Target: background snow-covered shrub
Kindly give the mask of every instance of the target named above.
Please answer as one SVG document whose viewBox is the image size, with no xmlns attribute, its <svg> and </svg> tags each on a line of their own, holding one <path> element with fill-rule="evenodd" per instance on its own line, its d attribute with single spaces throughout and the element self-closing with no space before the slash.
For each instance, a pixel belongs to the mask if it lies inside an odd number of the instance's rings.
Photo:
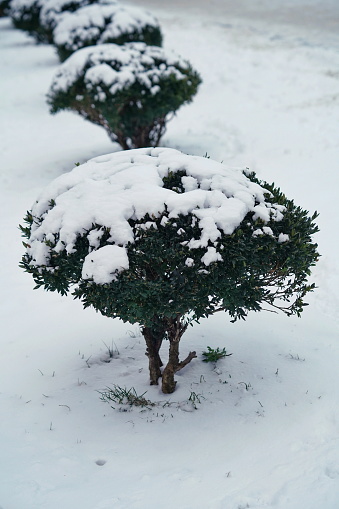
<svg viewBox="0 0 339 509">
<path fill-rule="evenodd" d="M 36 40 L 40 42 L 45 42 L 45 35 L 40 23 L 40 15 L 41 9 L 45 2 L 45 0 L 12 0 L 10 7 L 10 16 L 15 27 L 28 32 L 35 37 Z"/>
<path fill-rule="evenodd" d="M 15 27 L 27 31 L 39 42 L 53 43 L 53 31 L 58 22 L 61 20 L 65 13 L 73 12 L 84 6 L 94 4 L 102 5 L 111 4 L 116 4 L 115 0 L 12 0 L 10 7 L 10 16 Z"/>
<path fill-rule="evenodd" d="M 41 26 L 45 34 L 47 41 L 53 43 L 53 30 L 63 18 L 63 16 L 76 11 L 84 6 L 93 5 L 115 5 L 117 0 L 45 0 L 41 10 L 40 19 Z"/>
<path fill-rule="evenodd" d="M 64 110 L 74 110 L 86 119 L 104 128 L 112 140 L 117 142 L 125 149 L 157 145 L 165 129 L 168 115 L 174 112 L 183 104 L 191 101 L 197 90 L 200 80 L 198 73 L 193 70 L 189 63 L 173 53 L 154 46 L 148 46 L 144 43 L 127 43 L 121 46 L 113 44 L 104 44 L 81 49 L 69 57 L 59 68 L 53 79 L 48 98 L 52 113 Z"/>
<path fill-rule="evenodd" d="M 157 46 L 161 46 L 162 41 L 162 37 L 158 21 L 152 14 L 139 8 L 130 7 L 118 4 L 112 5 L 90 5 L 79 9 L 73 13 L 70 13 L 59 22 L 56 27 L 53 34 L 54 43 L 57 49 L 60 59 L 63 61 L 75 51 L 83 47 L 97 44 L 108 43 L 122 44 L 128 42 L 137 41 L 144 42 L 149 45 Z"/>
</svg>

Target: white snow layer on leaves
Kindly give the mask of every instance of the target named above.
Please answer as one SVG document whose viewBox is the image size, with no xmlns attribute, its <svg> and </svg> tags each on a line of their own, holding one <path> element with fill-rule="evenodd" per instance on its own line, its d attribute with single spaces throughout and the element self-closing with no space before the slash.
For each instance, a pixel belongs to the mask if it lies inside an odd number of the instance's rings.
<svg viewBox="0 0 339 509">
<path fill-rule="evenodd" d="M 34 4 L 36 0 L 12 0 L 11 3 L 11 10 L 15 11 L 18 9 L 20 9 L 26 7 L 30 7 Z M 11 13 L 12 15 L 12 12 Z"/>
<path fill-rule="evenodd" d="M 96 0 L 95 2 L 92 0 L 38 0 L 41 2 L 42 6 L 40 14 L 40 22 L 43 27 L 48 28 L 54 28 L 64 17 L 68 15 L 71 10 L 73 12 L 83 7 L 91 4 L 102 5 L 107 5 L 116 4 L 116 0 Z M 18 0 L 21 1 L 26 1 L 24 0 Z"/>
<path fill-rule="evenodd" d="M 52 94 L 67 91 L 85 72 L 84 79 L 86 87 L 90 90 L 102 83 L 110 87 L 110 93 L 114 94 L 115 92 L 131 85 L 136 81 L 152 91 L 160 79 L 174 74 L 178 80 L 186 78 L 175 66 L 186 68 L 187 63 L 170 51 L 164 51 L 161 47 L 148 46 L 140 41 L 135 43 L 128 43 L 121 46 L 111 43 L 104 44 L 82 48 L 70 56 L 58 69 L 53 79 L 50 91 Z M 160 60 L 164 62 L 159 65 L 156 62 Z"/>
<path fill-rule="evenodd" d="M 147 26 L 158 28 L 159 25 L 155 17 L 145 10 L 135 7 L 130 7 L 117 4 L 109 5 L 91 5 L 81 8 L 73 13 L 69 13 L 63 17 L 56 27 L 53 34 L 54 41 L 56 45 L 65 46 L 70 50 L 74 51 L 82 47 L 84 41 L 96 40 L 97 44 L 101 44 L 125 34 L 130 34 L 136 32 L 140 32 Z"/>
<path fill-rule="evenodd" d="M 10 15 L 13 19 L 18 20 L 23 16 L 26 11 L 32 9 L 35 3 L 37 9 L 41 8 L 44 4 L 44 0 L 11 0 L 10 7 Z"/>
<path fill-rule="evenodd" d="M 126 244 L 134 242 L 134 234 L 128 220 L 142 221 L 146 214 L 156 217 L 166 214 L 171 218 L 191 213 L 196 219 L 201 230 L 201 239 L 192 240 L 187 244 L 189 249 L 207 248 L 201 260 L 207 266 L 213 262 L 222 261 L 222 257 L 212 245 L 222 233 L 232 234 L 249 211 L 256 213 L 258 202 L 262 210 L 267 212 L 261 216 L 278 221 L 282 218 L 282 207 L 275 206 L 265 201 L 266 190 L 246 177 L 241 170 L 230 169 L 219 163 L 202 157 L 186 155 L 174 149 L 162 148 L 145 148 L 115 153 L 95 158 L 54 180 L 42 193 L 32 208 L 33 216 L 44 220 L 33 223 L 28 251 L 33 259 L 32 264 L 40 266 L 49 265 L 50 248 L 44 242 L 53 239 L 55 234 L 60 236 L 54 250 L 73 253 L 77 237 L 92 229 L 88 237 L 91 251 L 84 262 L 83 278 L 93 278 L 96 283 L 108 283 L 114 279 L 114 272 L 128 268 Z M 187 176 L 182 179 L 188 187 L 187 192 L 181 193 L 163 187 L 163 178 L 184 169 Z M 109 229 L 110 235 L 109 242 L 115 245 L 114 249 L 100 248 L 99 242 L 103 232 L 103 228 Z M 187 258 L 186 263 L 191 266 L 191 261 Z M 101 226 L 93 229 L 93 225 Z"/>
<path fill-rule="evenodd" d="M 129 268 L 129 260 L 125 249 L 115 245 L 107 245 L 97 250 L 92 252 L 85 258 L 83 266 L 82 275 L 82 279 L 93 279 L 94 283 L 101 284 L 109 283 L 116 278 L 116 273 Z"/>
</svg>

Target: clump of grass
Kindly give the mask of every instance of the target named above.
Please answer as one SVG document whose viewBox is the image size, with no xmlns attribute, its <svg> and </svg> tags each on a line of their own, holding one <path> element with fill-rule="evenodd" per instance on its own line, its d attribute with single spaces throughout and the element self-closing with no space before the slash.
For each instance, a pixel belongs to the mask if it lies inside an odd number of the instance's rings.
<svg viewBox="0 0 339 509">
<path fill-rule="evenodd" d="M 107 387 L 105 391 L 98 391 L 100 395 L 100 399 L 104 402 L 110 403 L 112 408 L 115 409 L 115 408 L 111 403 L 123 405 L 134 406 L 138 407 L 147 408 L 155 406 L 155 403 L 152 402 L 144 397 L 147 391 L 139 396 L 134 387 L 129 389 L 114 384 L 113 387 Z"/>
<path fill-rule="evenodd" d="M 193 409 L 198 409 L 197 404 L 201 404 L 201 399 L 206 399 L 200 394 L 198 394 L 194 392 L 191 392 L 190 396 L 188 400 L 192 405 L 195 408 Z"/>
<path fill-rule="evenodd" d="M 112 359 L 118 356 L 119 356 L 120 353 L 114 341 L 112 339 L 112 343 L 111 346 L 107 345 L 103 340 L 103 342 L 106 348 L 110 359 Z"/>
<path fill-rule="evenodd" d="M 217 362 L 218 360 L 232 355 L 232 353 L 228 354 L 225 348 L 224 347 L 221 351 L 219 347 L 215 349 L 211 348 L 212 347 L 207 346 L 207 351 L 206 351 L 202 353 L 203 357 L 204 357 L 203 362 Z"/>
</svg>

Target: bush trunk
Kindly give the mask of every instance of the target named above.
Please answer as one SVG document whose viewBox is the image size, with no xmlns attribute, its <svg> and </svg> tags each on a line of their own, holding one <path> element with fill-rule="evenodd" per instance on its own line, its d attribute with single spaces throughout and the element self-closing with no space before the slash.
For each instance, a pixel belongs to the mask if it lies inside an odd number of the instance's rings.
<svg viewBox="0 0 339 509">
<path fill-rule="evenodd" d="M 181 337 L 187 328 L 187 324 L 182 323 L 180 315 L 176 318 L 164 319 L 157 318 L 154 322 L 153 327 L 144 327 L 142 331 L 146 344 L 146 354 L 149 359 L 149 363 L 150 385 L 158 385 L 159 378 L 162 378 L 162 392 L 169 395 L 175 391 L 176 383 L 174 377 L 175 373 L 188 364 L 192 359 L 196 357 L 196 352 L 190 352 L 186 359 L 180 363 L 179 356 L 179 345 Z M 163 364 L 159 353 L 161 348 L 162 342 L 165 337 L 169 340 L 169 355 L 168 362 L 162 372 L 161 370 Z"/>
</svg>

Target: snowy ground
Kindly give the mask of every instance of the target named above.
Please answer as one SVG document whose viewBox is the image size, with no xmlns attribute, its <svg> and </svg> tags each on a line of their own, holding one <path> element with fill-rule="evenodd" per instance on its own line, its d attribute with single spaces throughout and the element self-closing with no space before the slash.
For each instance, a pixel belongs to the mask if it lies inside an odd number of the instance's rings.
<svg viewBox="0 0 339 509">
<path fill-rule="evenodd" d="M 94 156 L 117 150 L 102 130 L 68 112 L 51 117 L 44 99 L 58 62 L 52 47 L 35 45 L 28 36 L 11 28 L 9 20 L 0 19 L 1 199 L 1 294 L 2 354 L 0 360 L 0 451 L 0 509 L 169 509 L 175 507 L 182 509 L 337 509 L 339 503 L 338 316 L 338 222 L 337 203 L 339 164 L 338 120 L 339 116 L 339 42 L 332 30 L 314 32 L 308 24 L 297 29 L 298 23 L 264 24 L 257 16 L 215 15 L 187 7 L 187 13 L 158 5 L 153 11 L 162 22 L 166 46 L 177 51 L 201 73 L 203 83 L 193 103 L 181 109 L 169 125 L 162 145 L 223 161 L 231 166 L 248 166 L 265 179 L 276 183 L 303 208 L 320 211 L 318 242 L 322 257 L 312 277 L 320 288 L 309 298 L 310 305 L 300 319 L 265 313 L 250 315 L 245 323 L 230 324 L 227 317 L 219 314 L 188 330 L 182 341 L 182 356 L 194 347 L 200 356 L 177 375 L 178 389 L 170 398 L 147 384 L 147 364 L 142 337 L 136 327 L 104 318 L 69 298 L 33 290 L 32 278 L 17 268 L 23 250 L 17 226 L 41 189 L 53 178 Z M 134 389 L 158 405 L 143 410 L 119 411 L 100 401 L 98 391 L 115 384 Z M 208 346 L 225 348 L 234 354 L 214 366 L 201 362 L 201 353 Z M 110 363 L 106 344 L 116 350 Z M 134 3 L 150 6 L 156 2 L 139 0 Z M 188 401 L 194 395 L 197 409 Z"/>
</svg>

